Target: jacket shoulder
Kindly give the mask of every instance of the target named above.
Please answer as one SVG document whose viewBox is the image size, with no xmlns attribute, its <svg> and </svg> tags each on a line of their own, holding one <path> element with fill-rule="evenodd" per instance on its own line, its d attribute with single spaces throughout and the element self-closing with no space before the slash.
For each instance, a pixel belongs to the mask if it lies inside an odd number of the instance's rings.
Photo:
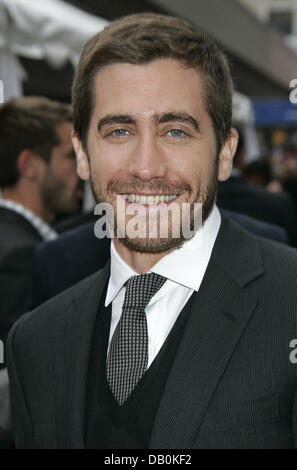
<svg viewBox="0 0 297 470">
<path fill-rule="evenodd" d="M 46 338 L 51 341 L 55 333 L 58 322 L 62 315 L 65 316 L 72 314 L 75 302 L 80 300 L 84 296 L 88 297 L 94 295 L 97 289 L 96 288 L 103 280 L 103 269 L 81 281 L 43 304 L 32 311 L 21 316 L 18 321 L 14 324 L 9 333 L 7 343 L 11 345 L 13 343 L 25 348 L 29 344 L 35 343 L 36 347 L 39 343 L 39 338 L 45 339 Z"/>
<path fill-rule="evenodd" d="M 285 276 L 285 279 L 289 279 L 289 276 L 293 276 L 296 284 L 297 280 L 297 249 L 291 247 L 284 244 L 260 238 L 259 239 L 263 259 L 263 263 L 267 270 L 274 271 L 280 276 Z"/>
<path fill-rule="evenodd" d="M 239 225 L 228 218 L 222 216 L 222 224 L 213 251 L 213 258 L 230 276 L 236 283 L 243 287 L 243 286 L 260 277 L 266 283 L 279 281 L 283 289 L 286 286 L 285 281 L 290 276 L 290 283 L 296 283 L 297 261 L 297 250 L 281 243 L 266 239 L 250 233 Z"/>
</svg>

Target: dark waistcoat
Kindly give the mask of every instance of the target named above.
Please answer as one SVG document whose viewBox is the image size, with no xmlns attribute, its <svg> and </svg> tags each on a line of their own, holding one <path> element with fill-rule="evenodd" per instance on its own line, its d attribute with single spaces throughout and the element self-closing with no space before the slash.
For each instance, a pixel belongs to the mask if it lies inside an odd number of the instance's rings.
<svg viewBox="0 0 297 470">
<path fill-rule="evenodd" d="M 105 290 L 96 320 L 92 343 L 88 373 L 87 386 L 85 443 L 87 448 L 94 449 L 143 449 L 148 448 L 155 417 L 172 363 L 180 340 L 182 336 L 186 319 L 191 307 L 194 295 L 190 299 L 184 307 L 156 358 L 123 405 L 119 406 L 110 389 L 106 379 L 106 355 L 107 351 L 111 316 L 111 304 L 107 309 L 104 305 Z"/>
</svg>

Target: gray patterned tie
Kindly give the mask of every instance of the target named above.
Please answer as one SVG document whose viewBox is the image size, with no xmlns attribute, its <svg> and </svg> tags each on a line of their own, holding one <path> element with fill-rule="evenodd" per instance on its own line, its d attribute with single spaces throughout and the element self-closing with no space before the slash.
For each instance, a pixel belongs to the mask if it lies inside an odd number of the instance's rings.
<svg viewBox="0 0 297 470">
<path fill-rule="evenodd" d="M 152 298 L 163 285 L 166 280 L 166 278 L 154 273 L 132 276 L 127 282 L 125 297 L 121 317 L 112 338 L 107 363 L 107 379 L 113 394 L 120 405 L 124 403 L 139 381 L 147 369 L 148 359 L 148 341 L 147 322 L 145 309 Z"/>
</svg>

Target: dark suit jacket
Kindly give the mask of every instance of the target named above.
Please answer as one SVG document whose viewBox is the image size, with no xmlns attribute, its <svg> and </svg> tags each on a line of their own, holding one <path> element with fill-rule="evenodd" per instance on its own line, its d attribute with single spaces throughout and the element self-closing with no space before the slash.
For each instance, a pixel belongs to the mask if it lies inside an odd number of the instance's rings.
<svg viewBox="0 0 297 470">
<path fill-rule="evenodd" d="M 4 208 L 0 208 L 0 339 L 5 340 L 9 330 L 15 321 L 21 314 L 25 312 L 25 303 L 28 292 L 29 284 L 31 277 L 32 260 L 35 247 L 42 239 L 35 229 L 25 218 L 11 210 Z"/>
<path fill-rule="evenodd" d="M 293 202 L 286 193 L 278 194 L 270 192 L 262 187 L 248 183 L 241 177 L 234 176 L 224 182 L 219 184 L 217 203 L 219 208 L 242 213 L 263 221 L 282 227 L 287 231 L 291 243 L 297 248 L 297 214 Z"/>
<path fill-rule="evenodd" d="M 95 219 L 94 221 L 61 235 L 57 240 L 42 243 L 36 248 L 33 265 L 33 274 L 32 278 L 30 298 L 28 305 L 28 310 L 35 308 L 54 296 L 73 285 L 94 272 L 104 267 L 110 256 L 110 239 L 97 239 L 94 234 L 94 229 Z M 224 214 L 230 217 L 251 232 L 261 236 L 285 243 L 288 243 L 288 238 L 284 229 L 258 221 L 247 216 L 240 214 L 224 211 Z"/>
<path fill-rule="evenodd" d="M 60 235 L 57 240 L 42 243 L 36 248 L 34 256 L 33 269 L 29 306 L 30 309 L 34 308 L 48 300 L 74 284 L 100 269 L 104 267 L 110 256 L 110 242 L 109 238 L 99 239 L 95 237 L 94 230 L 95 221 L 94 221 Z"/>
<path fill-rule="evenodd" d="M 224 219 L 214 246 L 211 258 L 199 291 L 195 296 L 185 329 L 173 363 L 157 413 L 151 437 L 150 448 L 167 449 L 214 448 L 297 448 L 297 411 L 294 405 L 297 383 L 297 365 L 290 362 L 290 342 L 297 336 L 296 325 L 297 286 L 296 281 L 297 256 L 295 250 L 279 244 L 254 237 L 229 220 Z M 11 384 L 11 397 L 17 448 L 84 448 L 86 381 L 93 329 L 100 299 L 109 276 L 109 264 L 104 269 L 87 278 L 20 319 L 11 330 L 7 343 L 8 365 Z"/>
</svg>

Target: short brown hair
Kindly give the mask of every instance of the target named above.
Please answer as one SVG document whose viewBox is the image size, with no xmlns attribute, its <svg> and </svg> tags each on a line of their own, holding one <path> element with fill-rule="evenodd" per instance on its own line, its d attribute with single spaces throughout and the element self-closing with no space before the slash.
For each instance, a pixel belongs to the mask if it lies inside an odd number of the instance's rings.
<svg viewBox="0 0 297 470">
<path fill-rule="evenodd" d="M 35 97 L 31 97 L 13 98 L 0 107 L 0 187 L 5 187 L 14 186 L 18 181 L 20 176 L 17 166 L 17 160 L 20 153 L 26 149 L 34 151 L 40 158 L 48 162 L 54 146 L 59 145 L 60 141 L 56 131 L 56 126 L 60 123 L 66 121 L 71 123 L 73 119 L 70 105 L 64 104 L 41 97 Z"/>
<path fill-rule="evenodd" d="M 189 22 L 175 17 L 151 13 L 129 15 L 113 22 L 102 31 L 90 39 L 84 46 L 75 75 L 72 91 L 72 98 L 74 121 L 74 129 L 81 141 L 85 149 L 90 120 L 93 110 L 93 86 L 95 75 L 103 66 L 119 63 L 129 63 L 137 65 L 146 64 L 158 59 L 174 59 L 179 61 L 187 67 L 192 67 L 197 69 L 201 75 L 204 84 L 205 100 L 207 111 L 212 120 L 217 141 L 217 149 L 220 150 L 230 132 L 232 117 L 232 99 L 233 85 L 227 60 L 225 56 L 212 39 L 192 26 Z"/>
</svg>

